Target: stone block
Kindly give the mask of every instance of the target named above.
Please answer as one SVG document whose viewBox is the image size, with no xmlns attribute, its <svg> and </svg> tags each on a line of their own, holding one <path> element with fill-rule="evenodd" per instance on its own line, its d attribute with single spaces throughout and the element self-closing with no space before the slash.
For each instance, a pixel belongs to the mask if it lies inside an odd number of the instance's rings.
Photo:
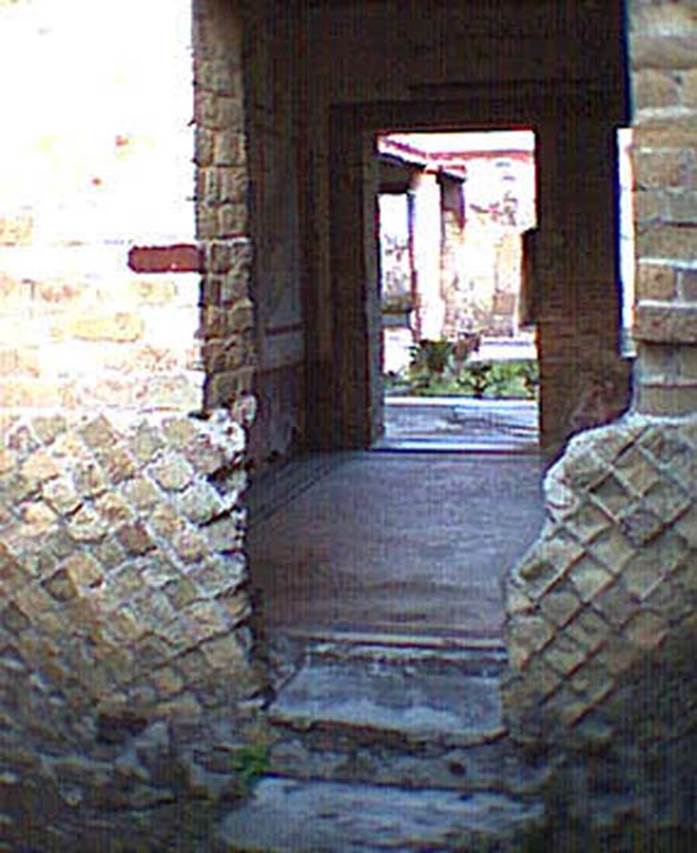
<svg viewBox="0 0 697 853">
<path fill-rule="evenodd" d="M 225 508 L 225 504 L 216 490 L 207 483 L 197 482 L 191 486 L 181 495 L 178 504 L 188 519 L 197 524 L 205 524 L 221 514 Z"/>
<path fill-rule="evenodd" d="M 88 587 L 95 588 L 101 585 L 103 581 L 103 575 L 100 567 L 96 560 L 85 553 L 78 553 L 69 558 L 63 563 L 61 567 L 68 575 L 77 588 L 84 587 Z"/>
<path fill-rule="evenodd" d="M 168 584 L 178 578 L 181 570 L 175 566 L 169 559 L 160 552 L 156 551 L 149 555 L 142 569 L 142 577 L 145 583 L 156 589 L 163 588 Z"/>
<path fill-rule="evenodd" d="M 222 637 L 203 644 L 200 649 L 209 665 L 216 670 L 234 670 L 239 668 L 239 665 L 244 656 L 244 652 L 232 634 L 231 636 Z"/>
<path fill-rule="evenodd" d="M 507 626 L 507 642 L 511 664 L 516 669 L 522 669 L 533 655 L 545 646 L 555 636 L 555 627 L 539 615 L 512 618 Z"/>
<path fill-rule="evenodd" d="M 652 458 L 644 454 L 638 447 L 634 446 L 619 456 L 615 463 L 616 470 L 620 473 L 624 483 L 628 485 L 635 496 L 641 496 L 657 485 L 663 475 L 658 471 Z"/>
<path fill-rule="evenodd" d="M 109 480 L 112 484 L 117 485 L 134 476 L 137 470 L 135 462 L 128 452 L 122 447 L 118 446 L 109 449 L 108 451 L 102 450 L 98 451 L 98 457 Z"/>
<path fill-rule="evenodd" d="M 218 223 L 219 234 L 222 236 L 234 236 L 243 235 L 247 232 L 248 226 L 248 217 L 247 206 L 244 204 L 236 204 L 226 203 L 220 209 Z"/>
<path fill-rule="evenodd" d="M 144 476 L 140 476 L 127 480 L 123 485 L 123 493 L 127 501 L 140 511 L 146 511 L 152 509 L 160 502 L 161 498 L 159 491 L 150 479 Z"/>
<path fill-rule="evenodd" d="M 602 511 L 614 518 L 625 508 L 631 499 L 631 495 L 621 480 L 613 473 L 594 486 L 591 493 L 594 500 Z"/>
<path fill-rule="evenodd" d="M 665 522 L 654 512 L 640 504 L 630 504 L 620 518 L 620 529 L 633 546 L 640 548 L 646 546 L 658 536 L 665 528 Z"/>
<path fill-rule="evenodd" d="M 125 558 L 125 554 L 120 545 L 111 539 L 106 540 L 95 544 L 92 549 L 95 556 L 104 568 L 110 570 L 120 565 Z"/>
<path fill-rule="evenodd" d="M 43 484 L 47 481 L 57 477 L 62 473 L 52 456 L 44 450 L 39 450 L 30 455 L 22 465 L 20 470 L 23 477 L 32 482 Z"/>
<path fill-rule="evenodd" d="M 224 234 L 220 230 L 217 207 L 206 207 L 199 203 L 196 208 L 196 235 L 198 239 L 203 240 L 216 239 Z"/>
<path fill-rule="evenodd" d="M 243 166 L 246 161 L 246 140 L 243 133 L 236 132 L 225 130 L 216 133 L 214 143 L 214 161 L 217 166 Z"/>
<path fill-rule="evenodd" d="M 666 220 L 667 202 L 666 194 L 665 190 L 640 188 L 635 192 L 634 199 L 634 220 L 638 227 L 646 226 Z"/>
<path fill-rule="evenodd" d="M 689 302 L 697 302 L 697 270 L 685 270 L 680 272 L 678 282 L 679 294 L 682 299 Z"/>
<path fill-rule="evenodd" d="M 162 489 L 171 492 L 182 492 L 191 484 L 194 474 L 192 466 L 178 454 L 171 454 L 159 460 L 149 468 L 149 473 Z"/>
<path fill-rule="evenodd" d="M 170 279 L 152 278 L 139 278 L 131 284 L 130 288 L 138 302 L 147 305 L 165 306 L 175 301 L 178 295 L 178 288 L 176 282 Z M 199 263 L 197 249 L 197 264 Z"/>
<path fill-rule="evenodd" d="M 185 686 L 183 679 L 176 669 L 170 666 L 166 666 L 154 671 L 152 678 L 153 684 L 160 698 L 170 698 L 182 692 Z"/>
<path fill-rule="evenodd" d="M 645 509 L 657 516 L 666 525 L 670 524 L 690 506 L 691 500 L 687 493 L 676 482 L 669 480 L 661 480 L 654 484 L 644 497 L 643 505 Z"/>
<path fill-rule="evenodd" d="M 628 564 L 622 575 L 624 585 L 628 592 L 638 600 L 642 601 L 654 592 L 663 580 L 666 570 L 656 550 L 640 554 Z"/>
<path fill-rule="evenodd" d="M 65 569 L 61 569 L 41 584 L 51 597 L 60 603 L 65 603 L 74 599 L 78 594 L 78 590 L 71 576 Z"/>
<path fill-rule="evenodd" d="M 661 385 L 640 385 L 636 392 L 636 410 L 642 414 L 671 417 L 691 414 L 697 411 L 697 387 L 691 384 L 687 385 L 674 384 L 669 386 Z"/>
<path fill-rule="evenodd" d="M 549 591 L 540 601 L 540 607 L 545 617 L 558 626 L 562 626 L 569 622 L 574 615 L 581 609 L 582 603 L 575 591 L 567 585 L 566 587 L 560 585 Z"/>
<path fill-rule="evenodd" d="M 563 479 L 572 491 L 584 492 L 594 488 L 606 478 L 610 470 L 606 461 L 592 449 L 585 448 L 585 436 L 581 434 L 570 442 L 566 455 L 563 459 Z"/>
<path fill-rule="evenodd" d="M 638 345 L 639 359 L 637 367 L 637 379 L 644 384 L 662 384 L 674 381 L 677 375 L 677 355 L 678 349 L 676 345 L 640 344 Z"/>
<path fill-rule="evenodd" d="M 637 610 L 637 604 L 630 596 L 620 579 L 612 586 L 603 591 L 593 602 L 593 609 L 609 624 L 616 628 L 621 628 Z"/>
<path fill-rule="evenodd" d="M 596 537 L 600 533 L 608 528 L 611 523 L 611 519 L 603 512 L 598 508 L 589 502 L 584 502 L 575 513 L 565 518 L 564 523 L 567 529 L 571 531 L 578 539 L 585 543 Z"/>
<path fill-rule="evenodd" d="M 667 632 L 667 625 L 658 615 L 650 611 L 640 611 L 634 617 L 624 629 L 625 636 L 630 643 L 644 650 L 654 649 L 663 640 Z"/>
<path fill-rule="evenodd" d="M 192 531 L 180 529 L 173 538 L 172 545 L 179 558 L 188 564 L 193 564 L 201 562 L 208 553 L 208 544 L 203 537 Z"/>
<path fill-rule="evenodd" d="M 241 133 L 244 129 L 244 107 L 239 97 L 219 96 L 217 100 L 217 115 L 221 127 L 231 131 Z"/>
<path fill-rule="evenodd" d="M 217 519 L 203 529 L 209 547 L 212 551 L 223 553 L 239 551 L 243 545 L 244 521 L 242 513 L 236 512 L 224 518 Z"/>
<path fill-rule="evenodd" d="M 145 554 L 154 549 L 155 545 L 150 536 L 145 526 L 142 522 L 134 522 L 136 523 L 125 524 L 116 531 L 116 537 L 128 555 L 135 556 L 140 556 Z"/>
<path fill-rule="evenodd" d="M 163 443 L 162 439 L 157 430 L 147 424 L 139 424 L 134 435 L 129 444 L 130 450 L 139 462 L 149 462 L 162 447 Z"/>
<path fill-rule="evenodd" d="M 642 109 L 648 107 L 662 107 L 674 105 L 678 103 L 680 92 L 679 82 L 675 75 L 670 72 L 650 69 L 637 72 L 632 78 L 635 108 Z"/>
<path fill-rule="evenodd" d="M 636 250 L 639 256 L 653 258 L 677 259 L 690 262 L 694 256 L 694 250 L 697 238 L 697 228 L 681 225 L 662 225 L 660 226 L 638 229 L 636 240 Z"/>
<path fill-rule="evenodd" d="M 697 53 L 697 36 L 689 33 L 675 34 L 667 36 L 638 33 L 632 36 L 631 51 L 631 60 L 633 68 L 637 69 L 648 68 L 672 70 L 690 69 L 694 67 L 694 58 Z M 671 8 L 666 5 L 660 8 Z"/>
<path fill-rule="evenodd" d="M 652 591 L 646 600 L 646 606 L 652 611 L 658 614 L 669 624 L 675 626 L 691 615 L 694 611 L 694 600 L 695 581 L 689 582 L 684 586 L 680 583 L 673 584 L 666 580 Z M 680 572 L 678 577 L 684 573 Z"/>
<path fill-rule="evenodd" d="M 692 159 L 689 149 L 648 150 L 639 148 L 635 148 L 632 156 L 637 187 L 641 190 L 657 190 L 683 187 L 689 179 L 691 169 Z"/>
<path fill-rule="evenodd" d="M 98 512 L 102 515 L 112 528 L 118 526 L 119 524 L 133 519 L 133 512 L 127 503 L 117 494 L 108 492 L 96 498 L 94 505 Z"/>
<path fill-rule="evenodd" d="M 589 555 L 585 555 L 574 564 L 571 570 L 570 576 L 574 586 L 583 602 L 587 603 L 593 600 L 598 594 L 612 583 L 613 577 L 604 567 Z"/>
<path fill-rule="evenodd" d="M 581 666 L 587 656 L 587 650 L 578 645 L 565 633 L 561 633 L 546 648 L 543 654 L 543 661 L 561 676 L 567 676 Z"/>
<path fill-rule="evenodd" d="M 239 167 L 229 167 L 222 170 L 219 180 L 219 201 L 223 203 L 243 204 L 246 202 L 248 189 L 248 182 L 246 169 Z"/>
<path fill-rule="evenodd" d="M 148 524 L 159 536 L 168 541 L 171 541 L 179 528 L 181 523 L 181 518 L 174 508 L 168 504 L 163 502 L 153 508 L 148 518 Z"/>
<path fill-rule="evenodd" d="M 697 344 L 697 306 L 680 304 L 676 305 L 659 305 L 642 303 L 637 306 L 633 334 L 636 339 L 640 341 L 669 344 Z"/>
<path fill-rule="evenodd" d="M 686 70 L 680 74 L 680 95 L 682 104 L 687 107 L 697 107 L 697 68 L 693 67 L 692 69 Z"/>
<path fill-rule="evenodd" d="M 609 624 L 603 619 L 590 607 L 586 607 L 576 616 L 568 627 L 565 633 L 581 647 L 593 652 L 597 651 L 604 643 L 613 630 Z"/>
<path fill-rule="evenodd" d="M 144 333 L 144 320 L 136 315 L 122 312 L 105 315 L 86 315 L 75 317 L 68 321 L 64 331 L 78 340 L 95 341 L 130 342 L 136 341 L 142 338 Z"/>
<path fill-rule="evenodd" d="M 687 543 L 692 549 L 697 549 L 697 508 L 693 505 L 686 514 L 676 521 L 674 528 L 675 532 L 679 534 Z"/>
<path fill-rule="evenodd" d="M 21 514 L 22 523 L 21 534 L 25 539 L 34 540 L 46 536 L 57 520 L 55 512 L 43 501 L 34 501 L 22 507 Z"/>
<path fill-rule="evenodd" d="M 664 217 L 665 221 L 672 224 L 687 225 L 697 225 L 697 190 L 683 190 L 676 192 L 669 192 L 664 194 Z"/>
<path fill-rule="evenodd" d="M 197 371 L 197 375 L 161 376 L 150 376 L 136 395 L 136 401 L 154 409 L 177 409 L 187 411 L 196 411 L 200 409 L 202 401 L 202 387 L 204 383 L 204 376 L 202 371 Z"/>
<path fill-rule="evenodd" d="M 652 300 L 669 301 L 673 299 L 676 293 L 676 271 L 669 266 L 651 264 L 640 262 L 637 269 L 637 300 Z"/>
<path fill-rule="evenodd" d="M 201 168 L 206 168 L 213 165 L 213 156 L 215 139 L 215 135 L 212 130 L 198 126 L 195 133 L 195 140 L 194 149 L 195 147 L 194 162 Z"/>
<path fill-rule="evenodd" d="M 590 545 L 589 552 L 614 574 L 618 575 L 635 552 L 635 548 L 616 526 L 598 535 Z"/>
<path fill-rule="evenodd" d="M 67 429 L 67 423 L 65 418 L 61 415 L 50 415 L 46 416 L 40 416 L 33 419 L 32 423 L 32 427 L 39 439 L 45 444 L 52 444 L 56 439 L 60 435 Z"/>
<path fill-rule="evenodd" d="M 634 4 L 631 10 L 630 21 L 630 30 L 631 34 L 642 33 L 658 37 L 668 37 L 672 35 L 697 34 L 697 16 L 691 3 L 652 3 L 650 4 Z"/>
<path fill-rule="evenodd" d="M 162 430 L 167 442 L 175 449 L 180 450 L 184 450 L 191 447 L 192 443 L 196 441 L 198 437 L 197 431 L 190 419 L 182 417 L 169 417 L 164 420 L 162 426 Z"/>
<path fill-rule="evenodd" d="M 15 603 L 11 603 L 0 612 L 0 625 L 7 631 L 13 634 L 18 634 L 27 630 L 30 626 L 30 622 L 25 613 L 18 608 Z"/>
</svg>

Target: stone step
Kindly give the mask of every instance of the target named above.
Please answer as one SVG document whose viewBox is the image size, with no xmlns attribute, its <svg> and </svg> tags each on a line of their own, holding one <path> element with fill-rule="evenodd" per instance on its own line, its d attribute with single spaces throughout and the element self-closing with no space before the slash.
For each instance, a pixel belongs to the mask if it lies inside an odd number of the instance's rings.
<svg viewBox="0 0 697 853">
<path fill-rule="evenodd" d="M 327 657 L 312 657 L 285 686 L 269 709 L 270 722 L 301 731 L 317 728 L 329 728 L 354 731 L 358 737 L 390 736 L 408 743 L 438 742 L 453 746 L 467 745 L 495 740 L 503 734 L 498 677 L 471 673 L 452 661 L 433 656 L 429 658 L 381 658 L 349 657 L 342 659 Z"/>
<path fill-rule="evenodd" d="M 220 824 L 217 841 L 227 849 L 238 851 L 305 851 L 315 853 L 343 851 L 437 851 L 542 849 L 524 844 L 539 842 L 543 827 L 543 808 L 539 802 L 528 802 L 497 793 L 466 794 L 440 790 L 406 790 L 398 787 L 330 782 L 311 782 L 265 777 L 255 788 L 251 798 L 240 808 L 226 815 Z"/>
<path fill-rule="evenodd" d="M 502 649 L 495 647 L 472 649 L 436 649 L 369 644 L 317 643 L 311 648 L 303 664 L 289 680 L 267 712 L 278 736 L 270 751 L 270 772 L 294 779 L 369 783 L 414 788 L 454 789 L 463 792 L 503 791 L 530 793 L 539 789 L 540 771 L 523 764 L 509 742 L 501 718 L 498 676 L 506 660 Z"/>
</svg>

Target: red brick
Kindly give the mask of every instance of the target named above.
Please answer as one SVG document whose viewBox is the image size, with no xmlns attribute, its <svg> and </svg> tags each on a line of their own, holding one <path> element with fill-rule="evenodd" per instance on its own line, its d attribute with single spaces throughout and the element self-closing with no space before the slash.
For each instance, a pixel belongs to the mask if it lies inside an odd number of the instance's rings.
<svg viewBox="0 0 697 853">
<path fill-rule="evenodd" d="M 201 253 L 197 245 L 187 244 L 179 244 L 163 247 L 134 247 L 129 251 L 128 264 L 133 271 L 144 273 L 181 272 L 200 272 L 203 267 Z"/>
</svg>

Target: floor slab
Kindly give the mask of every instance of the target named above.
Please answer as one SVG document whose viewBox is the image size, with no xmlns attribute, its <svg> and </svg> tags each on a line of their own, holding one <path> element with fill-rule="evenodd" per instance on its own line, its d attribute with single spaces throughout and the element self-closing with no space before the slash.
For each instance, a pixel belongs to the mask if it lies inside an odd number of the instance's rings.
<svg viewBox="0 0 697 853">
<path fill-rule="evenodd" d="M 285 779 L 266 778 L 256 787 L 251 801 L 241 809 L 228 815 L 222 824 L 219 840 L 235 850 L 256 851 L 303 851 L 315 853 L 335 853 L 339 851 L 438 851 L 478 849 L 502 849 L 487 845 L 487 840 L 506 838 L 520 840 L 521 834 L 542 823 L 542 807 L 537 804 L 528 805 L 500 794 L 490 793 L 463 795 L 453 791 L 408 791 L 400 788 L 323 782 L 301 782 Z"/>
<path fill-rule="evenodd" d="M 258 592 L 266 626 L 316 632 L 356 632 L 482 638 L 500 638 L 503 618 L 501 579 L 534 540 L 544 518 L 540 484 L 545 463 L 538 455 L 509 456 L 505 455 L 394 453 L 372 451 L 345 455 L 318 469 L 316 478 L 295 491 L 286 488 L 279 506 L 267 495 L 264 514 L 252 519 L 248 540 L 253 582 Z"/>
</svg>

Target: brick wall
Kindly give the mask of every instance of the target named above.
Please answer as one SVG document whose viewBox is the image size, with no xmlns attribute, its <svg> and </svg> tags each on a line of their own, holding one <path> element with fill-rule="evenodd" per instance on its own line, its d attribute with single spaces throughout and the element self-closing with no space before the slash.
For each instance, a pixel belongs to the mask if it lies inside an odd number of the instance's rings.
<svg viewBox="0 0 697 853">
<path fill-rule="evenodd" d="M 697 10 L 690 3 L 638 5 L 632 15 L 633 86 L 635 111 L 632 152 L 636 186 L 635 202 L 637 238 L 637 301 L 635 334 L 640 354 L 636 399 L 637 410 L 650 414 L 682 414 L 697 411 L 697 365 L 695 325 L 697 314 L 697 64 L 693 50 L 697 45 Z"/>
</svg>

